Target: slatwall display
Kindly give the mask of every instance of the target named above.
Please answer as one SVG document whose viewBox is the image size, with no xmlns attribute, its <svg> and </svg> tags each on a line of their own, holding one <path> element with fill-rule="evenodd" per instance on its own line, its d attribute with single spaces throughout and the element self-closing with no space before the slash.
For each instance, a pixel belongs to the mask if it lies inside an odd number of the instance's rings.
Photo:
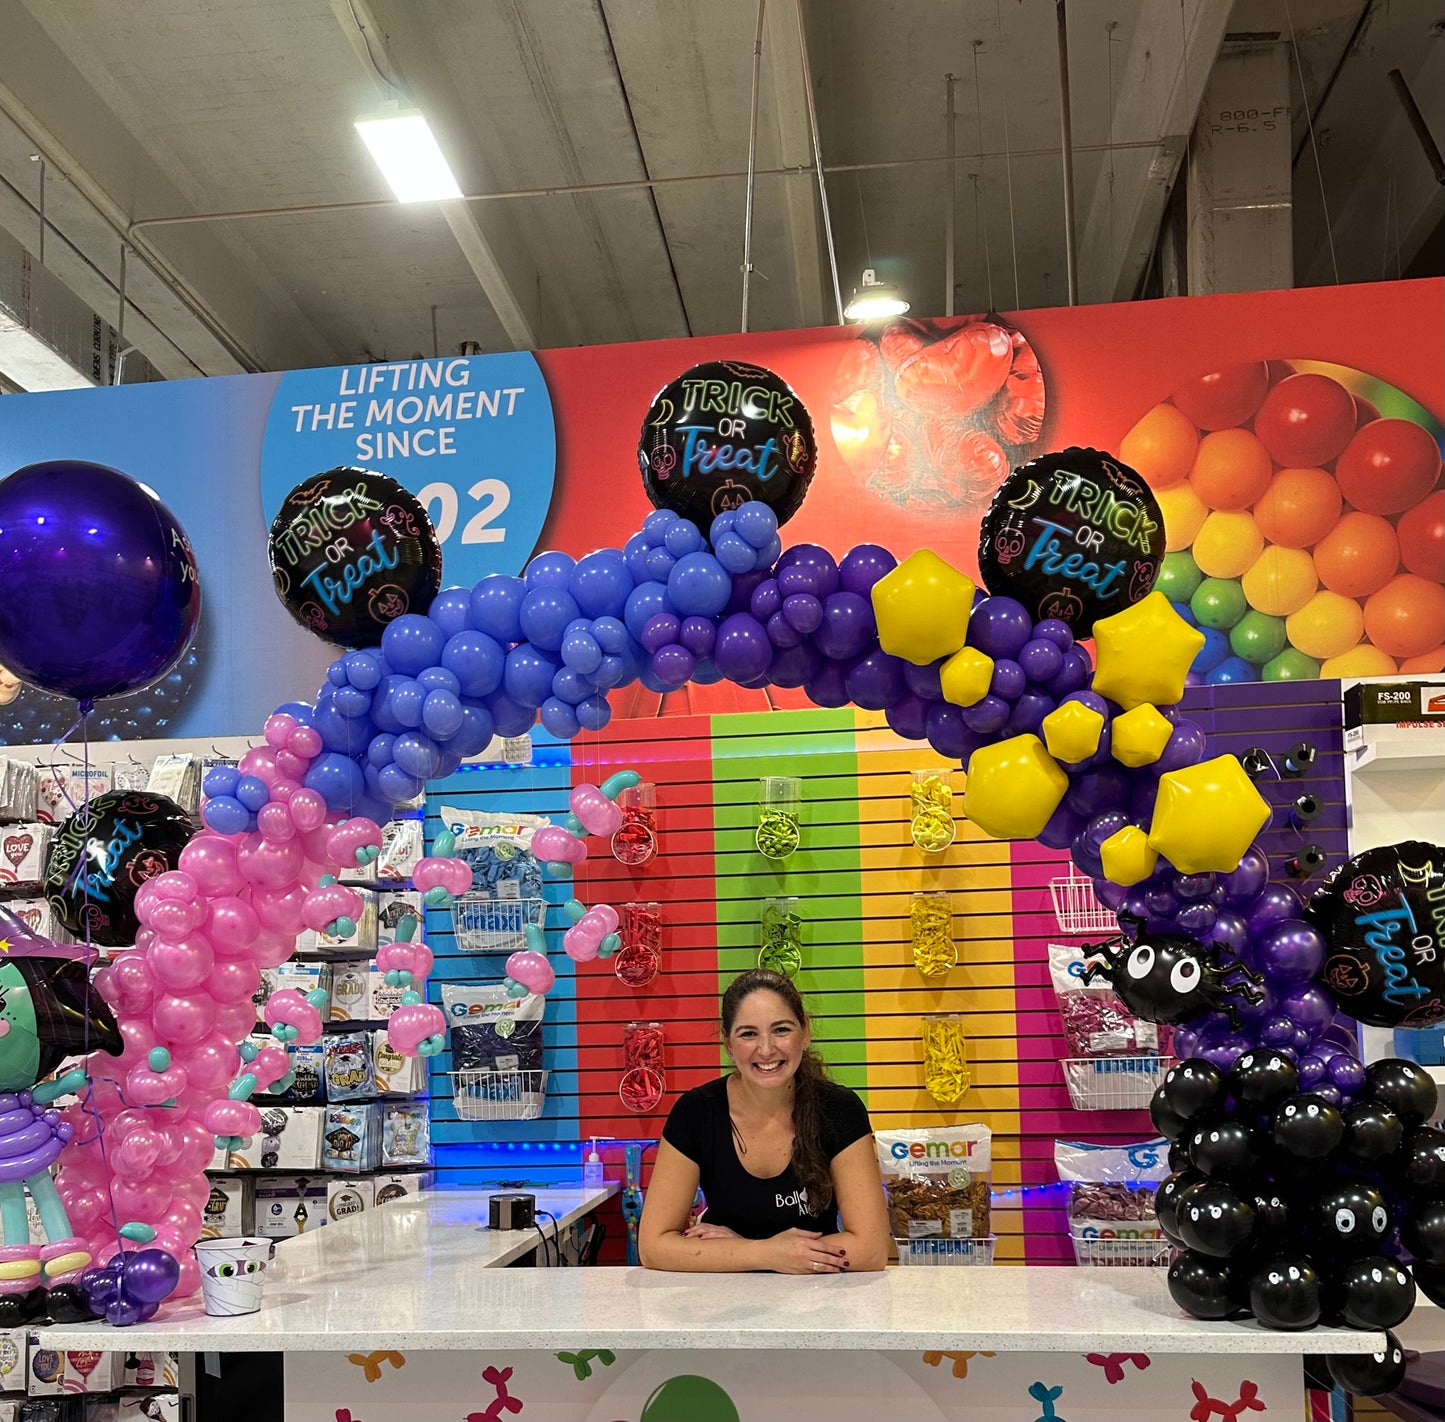
<svg viewBox="0 0 1445 1422">
<path fill-rule="evenodd" d="M 558 745 L 535 731 L 533 764 L 466 770 L 433 787 L 428 799 L 428 838 L 440 829 L 440 805 L 565 817 L 569 788 L 631 767 L 656 786 L 659 854 L 642 867 L 623 867 L 596 838 L 572 881 L 549 881 L 548 938 L 558 983 L 547 996 L 544 1042 L 550 1077 L 545 1111 L 538 1121 L 459 1121 L 452 1102 L 449 1053 L 432 1058 L 433 1137 L 440 1185 L 576 1180 L 580 1174 L 579 1138 L 656 1139 L 675 1095 L 719 1073 L 718 999 L 735 973 L 757 962 L 761 900 L 790 896 L 802 921 L 803 965 L 797 981 L 814 1016 L 814 1041 L 836 1078 L 862 1093 L 876 1127 L 982 1122 L 992 1128 L 998 1262 L 1059 1262 L 1072 1258 L 1052 1164 L 1053 1140 L 1130 1141 L 1153 1135 L 1144 1112 L 1073 1112 L 1058 1063 L 1065 1050 L 1047 970 L 1047 944 L 1065 940 L 1053 913 L 1048 881 L 1069 871 L 1067 856 L 1032 843 L 991 841 L 962 817 L 963 772 L 927 747 L 899 739 L 879 714 L 850 709 L 614 720 L 607 730 Z M 1325 811 L 1305 832 L 1337 865 L 1346 850 L 1338 684 L 1330 681 L 1205 688 L 1189 692 L 1183 708 L 1209 732 L 1211 754 L 1263 747 L 1279 762 L 1300 739 L 1314 743 L 1319 754 L 1307 777 L 1257 782 L 1278 812 L 1266 842 L 1278 878 L 1301 839 L 1288 825 L 1287 806 L 1306 789 L 1321 798 Z M 658 901 L 663 917 L 662 970 L 646 988 L 623 986 L 605 961 L 576 965 L 562 952 L 563 901 L 573 893 L 585 904 Z M 932 1011 L 961 1013 L 967 1035 L 972 1087 L 957 1107 L 940 1107 L 923 1091 L 920 1019 Z M 667 1093 L 657 1111 L 634 1115 L 618 1100 L 624 1026 L 631 1018 L 662 1022 L 666 1035 Z M 925 979 L 913 967 L 909 936 L 909 896 L 920 889 L 949 892 L 960 964 L 943 979 Z M 800 778 L 802 846 L 781 865 L 763 858 L 754 845 L 760 779 L 773 774 Z M 909 792 L 915 768 L 947 774 L 955 792 L 956 843 L 942 854 L 924 854 L 909 838 Z M 438 960 L 430 984 L 434 1000 L 447 980 L 500 982 L 506 955 L 458 953 L 447 913 L 430 912 L 427 935 Z M 614 1215 L 606 1258 L 618 1260 L 621 1223 Z M 620 1153 L 605 1149 L 609 1177 L 618 1177 Z"/>
</svg>

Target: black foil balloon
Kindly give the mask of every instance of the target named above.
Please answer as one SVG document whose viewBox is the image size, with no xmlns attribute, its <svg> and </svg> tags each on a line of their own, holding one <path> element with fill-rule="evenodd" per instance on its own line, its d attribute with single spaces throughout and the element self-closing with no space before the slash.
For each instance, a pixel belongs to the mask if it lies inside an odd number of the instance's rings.
<svg viewBox="0 0 1445 1422">
<path fill-rule="evenodd" d="M 379 646 L 384 627 L 405 613 L 425 613 L 441 587 L 442 555 L 437 535 L 420 501 L 389 476 L 357 468 L 340 467 L 309 477 L 287 494 L 271 526 L 268 551 L 276 593 L 294 620 L 324 640 L 353 649 Z"/>
<path fill-rule="evenodd" d="M 133 899 L 147 879 L 178 868 L 180 852 L 196 832 L 196 826 L 179 806 L 164 796 L 145 791 L 113 791 L 96 797 L 58 827 L 48 854 L 44 888 L 58 918 L 73 936 L 90 941 L 110 948 L 134 944 L 139 925 Z"/>
<path fill-rule="evenodd" d="M 1312 1262 L 1303 1255 L 1274 1258 L 1258 1266 L 1248 1280 L 1248 1297 L 1251 1311 L 1263 1326 L 1282 1331 L 1293 1331 L 1311 1328 L 1319 1321 L 1322 1311 L 1321 1280 Z"/>
<path fill-rule="evenodd" d="M 1299 1075 L 1295 1063 L 1281 1053 L 1269 1048 L 1254 1048 L 1238 1057 L 1229 1071 L 1227 1079 L 1228 1087 L 1236 1102 L 1258 1112 L 1272 1112 L 1283 1100 L 1299 1091 Z"/>
<path fill-rule="evenodd" d="M 1350 1260 L 1338 1268 L 1330 1290 L 1333 1299 L 1347 1324 L 1360 1329 L 1389 1329 L 1397 1326 L 1409 1316 L 1416 1299 L 1416 1287 L 1409 1273 L 1395 1261 L 1376 1254 Z"/>
<path fill-rule="evenodd" d="M 1397 1390 L 1404 1380 L 1406 1372 L 1404 1351 L 1395 1335 L 1387 1332 L 1385 1349 L 1382 1353 L 1354 1355 L 1330 1355 L 1327 1360 L 1328 1371 L 1333 1380 L 1348 1392 L 1363 1396 L 1379 1396 Z"/>
<path fill-rule="evenodd" d="M 1080 638 L 1089 636 L 1096 620 L 1123 611 L 1152 591 L 1165 550 L 1163 518 L 1155 494 L 1137 473 L 1108 454 L 1091 449 L 1071 448 L 1039 457 L 1014 470 L 1001 485 L 980 525 L 979 564 L 988 593 L 1009 596 L 1024 604 L 1034 619 L 1063 619 Z"/>
<path fill-rule="evenodd" d="M 1261 1143 L 1259 1136 L 1241 1121 L 1225 1120 L 1202 1125 L 1190 1136 L 1189 1149 L 1191 1162 L 1197 1170 L 1208 1176 L 1239 1175 L 1252 1171 L 1259 1163 Z"/>
<path fill-rule="evenodd" d="M 1422 1203 L 1412 1206 L 1401 1228 L 1401 1241 L 1416 1259 L 1441 1268 L 1445 1268 L 1445 1200 Z"/>
<path fill-rule="evenodd" d="M 706 535 L 714 517 L 752 499 L 769 505 L 781 526 L 799 509 L 817 466 L 817 444 L 811 420 L 802 402 L 778 375 L 762 367 L 730 360 L 709 362 L 692 367 L 663 388 L 654 399 L 643 422 L 638 454 L 644 489 L 652 503 L 690 520 Z"/>
<path fill-rule="evenodd" d="M 1179 1232 L 1178 1209 L 1180 1200 L 1184 1193 L 1193 1186 L 1202 1183 L 1205 1177 L 1195 1170 L 1189 1169 L 1173 1173 L 1160 1184 L 1155 1193 L 1155 1207 L 1156 1217 L 1161 1229 L 1168 1238 L 1177 1243 L 1183 1243 Z"/>
<path fill-rule="evenodd" d="M 1375 1252 L 1391 1232 L 1392 1221 L 1383 1193 L 1368 1181 L 1346 1178 L 1332 1183 L 1320 1194 L 1312 1209 L 1310 1222 L 1312 1233 L 1321 1246 L 1322 1257 L 1333 1257 L 1336 1253 Z"/>
<path fill-rule="evenodd" d="M 1433 1116 L 1438 1100 L 1438 1090 L 1431 1076 L 1415 1062 L 1399 1058 L 1392 1058 L 1373 1063 L 1366 1068 L 1365 1095 L 1391 1109 L 1406 1127 L 1419 1125 Z"/>
<path fill-rule="evenodd" d="M 1308 916 L 1325 937 L 1328 948 L 1319 976 L 1334 993 L 1343 1013 L 1366 1024 L 1382 1027 L 1424 1028 L 1445 1021 L 1445 921 L 1436 910 L 1445 897 L 1445 848 L 1417 840 L 1367 850 L 1338 867 L 1326 878 L 1307 905 Z"/>
<path fill-rule="evenodd" d="M 1419 1291 L 1438 1307 L 1445 1308 L 1445 1264 L 1430 1263 L 1417 1258 L 1411 1265 L 1411 1272 Z"/>
<path fill-rule="evenodd" d="M 1224 1320 L 1240 1310 L 1243 1300 L 1243 1282 L 1235 1264 L 1228 1260 L 1209 1257 L 1185 1249 L 1174 1261 L 1168 1270 L 1167 1285 L 1171 1297 L 1178 1306 L 1193 1317 L 1209 1320 Z"/>
<path fill-rule="evenodd" d="M 1287 1098 L 1276 1111 L 1272 1119 L 1272 1139 L 1279 1150 L 1296 1161 L 1322 1161 L 1335 1151 L 1343 1141 L 1345 1132 L 1344 1120 L 1337 1108 L 1323 1098 L 1308 1094 Z"/>
<path fill-rule="evenodd" d="M 1431 1127 L 1422 1127 L 1407 1140 L 1400 1155 L 1392 1162 L 1398 1169 L 1402 1186 L 1407 1193 L 1416 1198 L 1445 1197 L 1445 1132 Z"/>
<path fill-rule="evenodd" d="M 1359 1162 L 1374 1163 L 1388 1159 L 1400 1146 L 1404 1137 L 1404 1129 L 1399 1117 L 1386 1105 L 1373 1101 L 1363 1101 L 1355 1104 L 1344 1112 L 1346 1135 L 1343 1149 L 1346 1155 Z"/>
<path fill-rule="evenodd" d="M 1229 1258 L 1239 1252 L 1249 1241 L 1256 1225 L 1255 1211 L 1240 1194 L 1224 1183 L 1208 1180 L 1184 1192 L 1178 1203 L 1177 1214 L 1179 1235 L 1188 1249 L 1215 1258 Z"/>
</svg>

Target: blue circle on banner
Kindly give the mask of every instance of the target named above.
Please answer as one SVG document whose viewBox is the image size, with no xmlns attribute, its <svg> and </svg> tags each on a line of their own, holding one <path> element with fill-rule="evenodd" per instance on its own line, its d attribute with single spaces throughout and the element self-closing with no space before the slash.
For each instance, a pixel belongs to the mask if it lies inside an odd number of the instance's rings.
<svg viewBox="0 0 1445 1422">
<path fill-rule="evenodd" d="M 436 529 L 443 556 L 443 585 L 471 586 L 488 573 L 518 574 L 536 546 L 550 508 L 556 473 L 556 436 L 552 404 L 540 367 L 530 351 L 371 364 L 288 372 L 281 380 L 268 413 L 261 462 L 262 513 L 268 529 L 290 490 L 311 476 L 339 464 L 384 472 L 419 499 Z"/>
</svg>

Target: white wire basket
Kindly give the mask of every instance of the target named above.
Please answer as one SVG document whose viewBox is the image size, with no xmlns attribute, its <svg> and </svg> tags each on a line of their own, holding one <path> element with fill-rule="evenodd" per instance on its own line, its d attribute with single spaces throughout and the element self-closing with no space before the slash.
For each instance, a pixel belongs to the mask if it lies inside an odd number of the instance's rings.
<svg viewBox="0 0 1445 1422">
<path fill-rule="evenodd" d="M 940 1237 L 929 1237 L 912 1239 L 895 1237 L 899 1266 L 992 1266 L 997 1236 L 991 1235 L 985 1238 L 967 1239 Z"/>
<path fill-rule="evenodd" d="M 482 893 L 466 893 L 452 904 L 453 930 L 458 950 L 465 953 L 512 952 L 525 948 L 524 928 L 529 925 L 542 926 L 547 902 L 539 897 L 497 899 Z"/>
<path fill-rule="evenodd" d="M 451 1073 L 453 1080 L 453 1097 L 458 1119 L 470 1121 L 497 1121 L 532 1120 L 541 1116 L 545 1103 L 548 1070 L 493 1071 L 487 1070 L 459 1070 Z"/>
<path fill-rule="evenodd" d="M 1167 1267 L 1171 1262 L 1175 1248 L 1167 1238 L 1147 1239 L 1096 1239 L 1071 1236 L 1076 1262 L 1081 1267 Z"/>
<path fill-rule="evenodd" d="M 1060 1060 L 1073 1108 L 1082 1111 L 1147 1109 L 1154 1092 L 1173 1063 L 1173 1057 L 1156 1055 L 1070 1058 Z"/>
<path fill-rule="evenodd" d="M 1119 931 L 1116 914 L 1100 902 L 1095 893 L 1090 878 L 1072 871 L 1068 875 L 1050 880 L 1050 889 L 1055 917 L 1061 933 L 1069 936 L 1112 935 Z"/>
</svg>

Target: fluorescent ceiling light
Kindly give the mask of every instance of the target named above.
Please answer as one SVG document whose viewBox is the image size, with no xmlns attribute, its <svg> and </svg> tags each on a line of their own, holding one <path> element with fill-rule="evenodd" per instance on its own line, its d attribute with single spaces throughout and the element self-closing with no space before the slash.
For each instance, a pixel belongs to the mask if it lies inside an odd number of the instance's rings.
<svg viewBox="0 0 1445 1422">
<path fill-rule="evenodd" d="M 404 203 L 458 199 L 462 193 L 423 114 L 416 110 L 356 120 L 355 127 L 398 201 Z"/>
<path fill-rule="evenodd" d="M 910 308 L 910 303 L 904 299 L 892 283 L 878 281 L 875 270 L 867 267 L 862 273 L 862 284 L 856 289 L 844 312 L 846 319 L 863 322 L 884 319 L 906 313 Z"/>
<path fill-rule="evenodd" d="M 69 389 L 90 388 L 95 384 L 36 334 L 16 320 L 4 307 L 0 305 L 0 373 L 12 384 L 27 392 Z"/>
</svg>

